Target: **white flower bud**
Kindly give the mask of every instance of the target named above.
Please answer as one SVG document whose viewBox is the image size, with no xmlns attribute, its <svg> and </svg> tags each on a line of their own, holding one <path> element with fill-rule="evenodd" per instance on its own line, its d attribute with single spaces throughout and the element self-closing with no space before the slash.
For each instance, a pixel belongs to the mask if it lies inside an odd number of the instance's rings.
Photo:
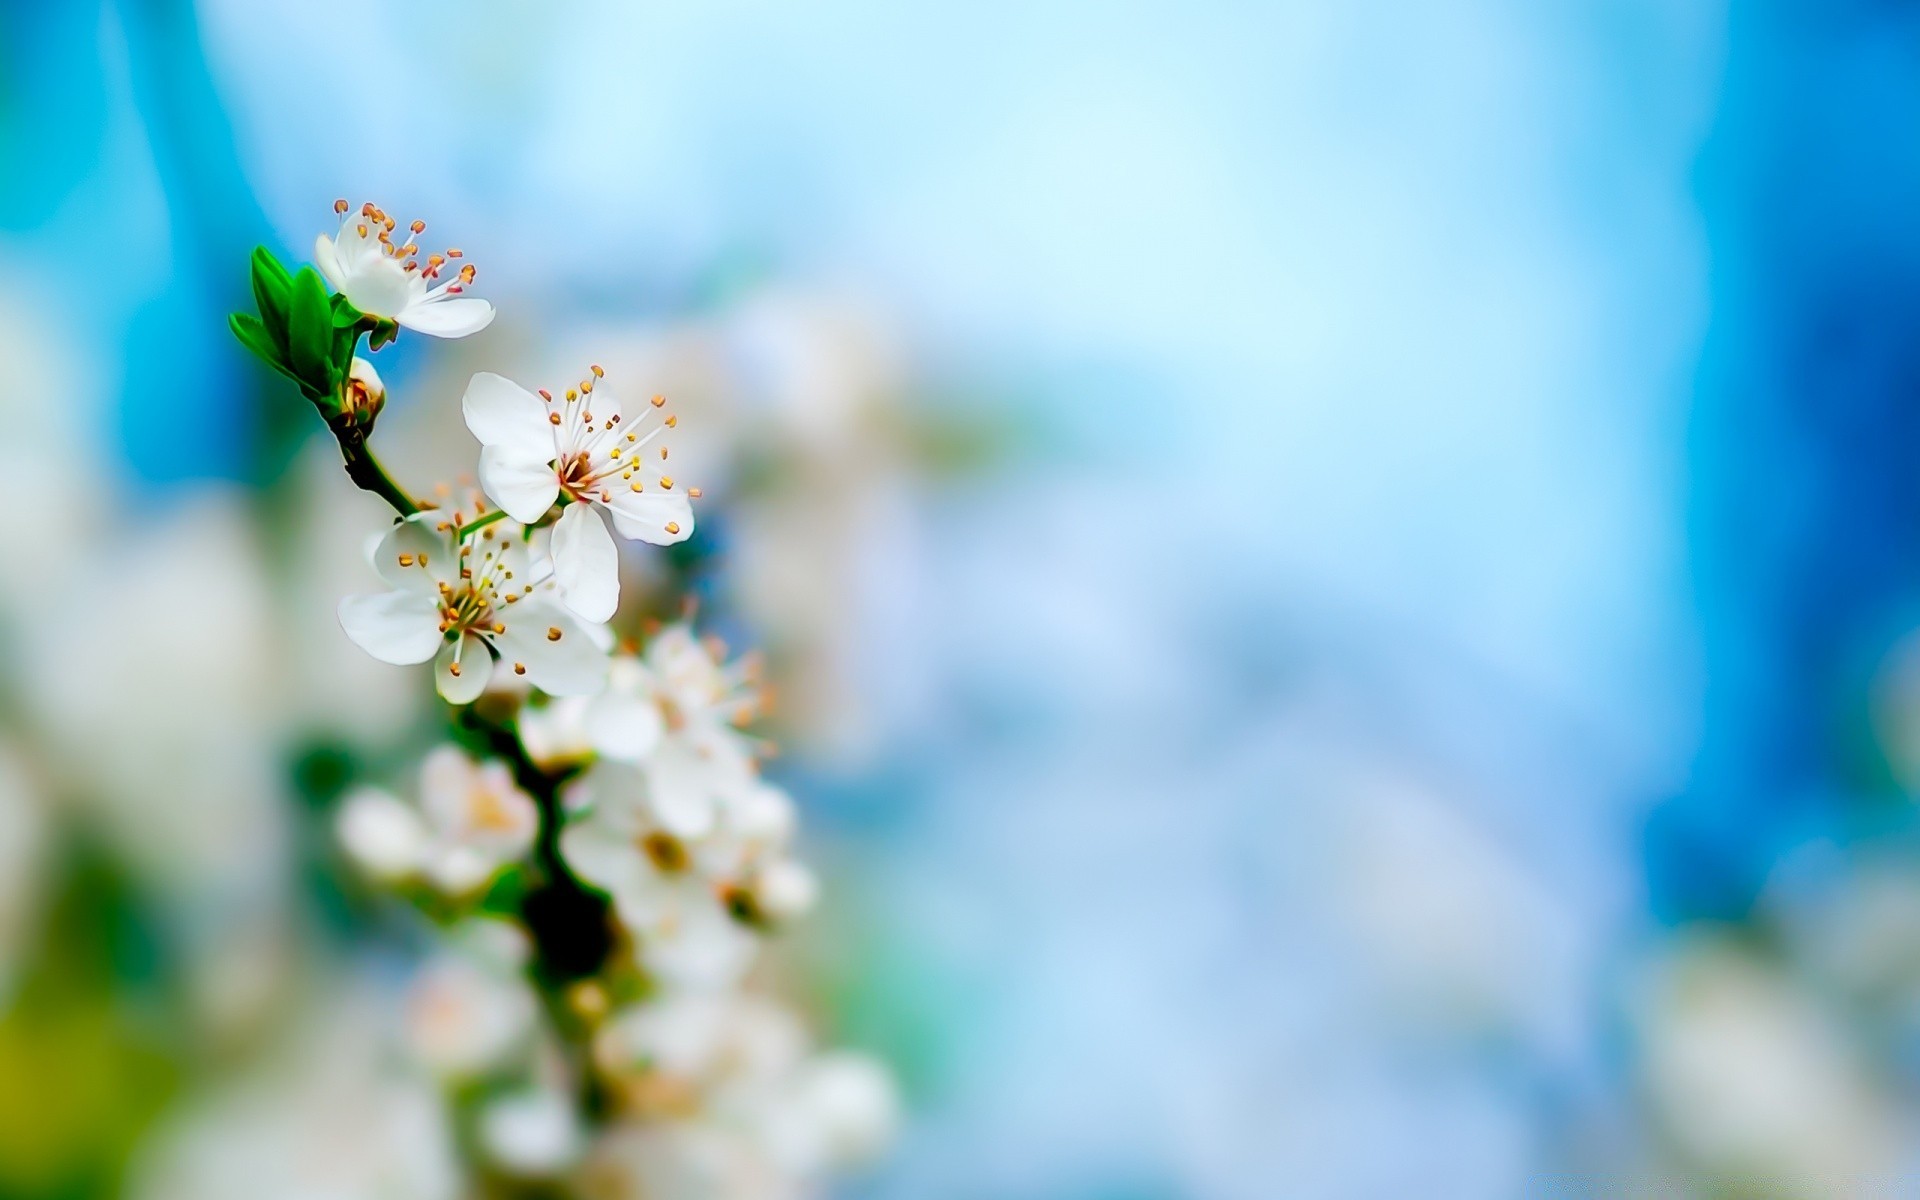
<svg viewBox="0 0 1920 1200">
<path fill-rule="evenodd" d="M 507 1171 L 518 1176 L 548 1176 L 563 1170 L 577 1159 L 583 1147 L 582 1131 L 577 1115 L 566 1097 L 551 1090 L 533 1090 L 507 1095 L 488 1104 L 479 1117 L 479 1138 L 491 1160 Z"/>
<path fill-rule="evenodd" d="M 790 920 L 806 913 L 817 900 L 818 884 L 813 872 L 802 864 L 790 859 L 780 859 L 770 864 L 761 871 L 755 895 L 760 908 L 774 920 Z"/>
</svg>

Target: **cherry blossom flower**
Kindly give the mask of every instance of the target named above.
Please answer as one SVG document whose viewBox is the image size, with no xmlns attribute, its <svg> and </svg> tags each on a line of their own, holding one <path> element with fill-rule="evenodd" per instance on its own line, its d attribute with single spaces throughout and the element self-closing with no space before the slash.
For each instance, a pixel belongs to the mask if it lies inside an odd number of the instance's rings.
<svg viewBox="0 0 1920 1200">
<path fill-rule="evenodd" d="M 441 338 L 462 338 L 486 328 L 496 314 L 490 302 L 462 294 L 473 283 L 475 268 L 470 264 L 455 265 L 464 254 L 453 248 L 421 258 L 417 238 L 425 229 L 425 222 L 413 221 L 404 237 L 395 242 L 396 221 L 369 202 L 354 213 L 344 199 L 334 205 L 342 220 L 336 235 L 319 234 L 315 244 L 314 262 L 326 280 L 362 313 L 394 321 L 404 328 Z"/>
<path fill-rule="evenodd" d="M 759 716 L 767 704 L 757 656 L 747 655 L 727 663 L 725 647 L 716 639 L 698 639 L 687 622 L 679 622 L 654 632 L 641 655 L 615 654 L 606 689 L 593 697 L 557 702 L 522 713 L 522 742 L 537 761 L 555 765 L 584 760 L 592 755 L 641 767 L 659 819 L 683 833 L 702 833 L 711 825 L 721 796 L 751 787 L 756 779 L 756 758 L 765 745 L 739 728 Z"/>
<path fill-rule="evenodd" d="M 435 513 L 422 513 L 396 524 L 372 552 L 377 571 L 395 589 L 386 593 L 346 597 L 339 605 L 339 619 L 349 638 L 379 660 L 402 666 L 434 660 L 437 691 L 452 704 L 467 704 L 480 695 L 493 672 L 494 659 L 552 695 L 588 695 L 603 688 L 608 668 L 603 632 L 583 625 L 560 603 L 550 580 L 535 580 L 529 554 L 516 530 L 497 522 L 462 538 L 452 521 Z"/>
<path fill-rule="evenodd" d="M 617 548 L 595 508 L 606 510 L 621 536 L 663 546 L 687 539 L 695 526 L 690 501 L 700 491 L 677 486 L 667 467 L 668 447 L 651 445 L 678 422 L 670 414 L 647 426 L 666 401 L 657 395 L 636 414 L 626 412 L 608 389 L 595 387 L 599 368 L 559 398 L 544 390 L 537 395 L 494 373 L 474 375 L 462 400 L 467 425 L 483 446 L 478 469 L 482 487 L 494 503 L 523 525 L 539 521 L 559 499 L 568 502 L 553 528 L 552 553 L 556 579 L 564 602 L 585 619 L 604 623 L 617 608 L 619 588 Z"/>
<path fill-rule="evenodd" d="M 737 909 L 733 892 L 742 871 L 741 844 L 714 835 L 714 828 L 688 834 L 666 824 L 648 800 L 643 777 L 629 767 L 601 762 L 569 788 L 565 805 L 574 815 L 559 837 L 562 856 L 580 879 L 607 892 L 622 923 L 640 938 L 642 961 L 657 974 L 691 987 L 725 986 L 735 981 L 750 963 L 758 943 Z"/>
<path fill-rule="evenodd" d="M 420 774 L 420 802 L 417 807 L 377 788 L 360 788 L 343 801 L 336 820 L 337 833 L 346 852 L 368 873 L 383 880 L 422 876 L 445 893 L 469 893 L 487 882 L 504 866 L 525 856 L 534 843 L 539 817 L 536 802 L 516 785 L 504 762 L 475 763 L 454 746 L 441 746 L 427 756 Z"/>
</svg>

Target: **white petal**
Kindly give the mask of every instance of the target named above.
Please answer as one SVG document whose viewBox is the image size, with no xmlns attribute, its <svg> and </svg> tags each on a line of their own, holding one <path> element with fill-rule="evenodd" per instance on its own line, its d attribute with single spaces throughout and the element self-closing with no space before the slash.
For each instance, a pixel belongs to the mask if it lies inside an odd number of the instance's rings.
<svg viewBox="0 0 1920 1200">
<path fill-rule="evenodd" d="M 378 879 L 389 880 L 402 877 L 420 868 L 427 843 L 427 833 L 417 812 L 394 796 L 373 788 L 360 788 L 343 801 L 336 815 L 336 833 L 344 849 L 360 868 Z"/>
<path fill-rule="evenodd" d="M 585 733 L 593 749 L 609 759 L 630 763 L 639 762 L 654 750 L 664 732 L 664 722 L 658 706 L 649 698 L 611 689 L 591 702 L 586 714 Z"/>
<path fill-rule="evenodd" d="M 539 397 L 500 375 L 482 371 L 472 377 L 462 399 L 463 415 L 470 430 L 483 445 L 501 445 L 523 449 L 528 457 L 537 457 L 544 462 L 554 458 L 554 440 L 546 406 Z"/>
<path fill-rule="evenodd" d="M 691 900 L 680 908 L 670 929 L 656 926 L 651 937 L 642 937 L 642 956 L 646 967 L 670 983 L 696 989 L 729 988 L 741 978 L 751 964 L 759 944 L 757 939 L 715 903 Z"/>
<path fill-rule="evenodd" d="M 722 804 L 728 829 L 735 835 L 760 846 L 781 846 L 792 836 L 797 820 L 792 799 L 779 788 L 749 777 L 740 786 L 722 793 Z"/>
<path fill-rule="evenodd" d="M 437 596 L 437 580 L 452 577 L 455 571 L 455 555 L 447 538 L 433 530 L 426 514 L 400 521 L 382 537 L 372 553 L 375 568 L 384 580 L 401 591 Z M 431 569 L 436 566 L 443 568 L 437 572 Z"/>
<path fill-rule="evenodd" d="M 479 457 L 479 476 L 486 494 L 515 520 L 525 524 L 539 520 L 558 498 L 560 489 L 557 475 L 547 461 L 531 459 L 517 447 L 490 445 L 483 448 Z"/>
<path fill-rule="evenodd" d="M 711 765 L 676 739 L 668 739 L 644 762 L 649 798 L 656 820 L 681 837 L 702 837 L 712 828 L 716 817 L 715 793 L 720 782 Z"/>
<path fill-rule="evenodd" d="M 493 638 L 506 670 L 525 666 L 527 680 L 553 696 L 594 695 L 604 687 L 608 669 L 608 655 L 573 615 L 541 594 L 517 602 L 496 615 L 507 629 Z"/>
<path fill-rule="evenodd" d="M 490 302 L 479 298 L 454 297 L 408 305 L 394 318 L 400 325 L 424 334 L 445 338 L 460 338 L 481 331 L 492 322 L 496 312 Z"/>
<path fill-rule="evenodd" d="M 572 1164 L 579 1156 L 586 1139 L 570 1097 L 550 1089 L 530 1089 L 490 1101 L 482 1111 L 478 1123 L 478 1136 L 490 1159 L 511 1174 L 529 1177 L 547 1177 Z"/>
<path fill-rule="evenodd" d="M 395 591 L 371 595 L 348 596 L 338 605 L 338 618 L 348 637 L 375 658 L 396 665 L 411 665 L 429 660 L 441 642 L 437 596 L 404 591 Z"/>
<path fill-rule="evenodd" d="M 569 868 L 582 880 L 610 893 L 629 891 L 640 885 L 649 868 L 639 849 L 635 846 L 632 833 L 615 820 L 603 814 L 596 815 L 570 823 L 562 831 L 559 838 L 560 851 Z"/>
<path fill-rule="evenodd" d="M 471 847 L 460 845 L 449 845 L 430 855 L 424 871 L 440 891 L 453 895 L 461 895 L 476 890 L 496 873 L 502 864 L 495 859 Z"/>
<path fill-rule="evenodd" d="M 617 610 L 619 594 L 619 564 L 617 548 L 601 517 L 586 503 L 573 503 L 564 510 L 552 533 L 552 553 L 556 579 L 562 599 L 573 611 L 587 621 L 606 623 Z"/>
<path fill-rule="evenodd" d="M 651 489 L 637 493 L 629 489 L 611 489 L 608 505 L 614 516 L 615 525 L 623 537 L 640 540 L 656 545 L 670 545 L 686 540 L 694 530 L 694 517 L 690 502 L 683 493 Z"/>
<path fill-rule="evenodd" d="M 458 643 L 445 643 L 435 661 L 436 687 L 442 697 L 452 704 L 468 704 L 480 695 L 491 675 L 492 661 L 485 644 L 477 637 L 468 632 Z M 453 673 L 458 646 L 458 674 Z"/>
<path fill-rule="evenodd" d="M 759 905 L 776 920 L 789 920 L 804 914 L 815 902 L 818 892 L 817 879 L 807 867 L 790 859 L 781 859 L 767 866 L 761 873 L 756 892 Z"/>
<path fill-rule="evenodd" d="M 477 766 L 459 747 L 443 744 L 431 751 L 422 762 L 419 773 L 418 795 L 421 809 L 432 822 L 437 832 L 444 835 L 455 825 L 464 808 L 465 796 L 479 784 Z"/>
<path fill-rule="evenodd" d="M 323 233 L 316 238 L 314 250 L 314 259 L 316 267 L 335 291 L 341 291 L 345 274 L 336 252 L 333 238 Z"/>
</svg>

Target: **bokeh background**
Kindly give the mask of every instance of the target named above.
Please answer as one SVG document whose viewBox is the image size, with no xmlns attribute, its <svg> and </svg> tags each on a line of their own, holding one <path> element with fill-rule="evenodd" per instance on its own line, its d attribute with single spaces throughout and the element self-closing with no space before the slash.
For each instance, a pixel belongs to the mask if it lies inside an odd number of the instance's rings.
<svg viewBox="0 0 1920 1200">
<path fill-rule="evenodd" d="M 469 371 L 566 380 L 595 359 L 634 389 L 675 395 L 703 507 L 699 587 L 715 627 L 768 650 L 781 688 L 779 776 L 799 795 L 827 901 L 789 966 L 822 1032 L 894 1063 L 911 1115 L 892 1155 L 845 1190 L 871 1199 L 1905 1194 L 1920 1182 L 1920 48 L 1920 6 L 1888 0 L 1297 0 L 1236 4 L 302 0 L 12 0 L 0 6 L 0 651 L 0 1196 L 160 1196 L 180 1146 L 289 1147 L 342 1121 L 350 1067 L 401 950 L 369 942 L 345 909 L 321 843 L 326 782 L 423 719 L 423 682 L 363 659 L 331 619 L 379 505 L 351 490 L 298 398 L 247 362 L 225 328 L 256 242 L 303 259 L 339 196 L 371 200 L 465 249 L 502 318 L 479 338 L 387 351 L 386 454 L 417 488 L 472 469 L 456 401 Z"/>
</svg>

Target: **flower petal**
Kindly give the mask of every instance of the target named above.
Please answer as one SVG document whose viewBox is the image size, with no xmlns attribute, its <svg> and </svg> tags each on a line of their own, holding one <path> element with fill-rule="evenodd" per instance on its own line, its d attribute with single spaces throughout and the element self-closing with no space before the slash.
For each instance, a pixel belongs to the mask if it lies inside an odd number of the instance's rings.
<svg viewBox="0 0 1920 1200">
<path fill-rule="evenodd" d="M 608 654 L 568 610 L 541 593 L 519 601 L 497 616 L 507 629 L 493 638 L 505 666 L 516 671 L 523 666 L 528 681 L 553 696 L 595 695 L 604 687 L 608 671 Z"/>
<path fill-rule="evenodd" d="M 335 826 L 340 843 L 354 863 L 372 877 L 383 880 L 399 879 L 421 868 L 429 839 L 418 812 L 397 798 L 376 788 L 364 787 L 347 796 L 336 813 Z"/>
<path fill-rule="evenodd" d="M 442 638 L 439 628 L 439 610 L 437 596 L 407 591 L 345 597 L 338 605 L 338 618 L 348 637 L 375 658 L 394 665 L 409 665 L 424 662 L 432 657 Z"/>
<path fill-rule="evenodd" d="M 479 457 L 479 474 L 483 489 L 492 500 L 515 520 L 525 524 L 539 520 L 559 497 L 559 478 L 546 460 L 534 460 L 516 447 L 489 445 L 483 448 Z"/>
<path fill-rule="evenodd" d="M 316 238 L 314 250 L 314 259 L 316 267 L 335 291 L 342 290 L 345 274 L 336 252 L 334 239 L 323 233 Z"/>
<path fill-rule="evenodd" d="M 614 489 L 607 504 L 614 516 L 614 523 L 622 536 L 656 545 L 670 545 L 686 540 L 695 528 L 691 503 L 683 493 L 651 490 L 639 493 Z"/>
<path fill-rule="evenodd" d="M 400 591 L 437 596 L 437 580 L 453 578 L 456 558 L 448 539 L 434 530 L 431 523 L 438 515 L 420 514 L 397 523 L 382 537 L 372 553 L 373 564 L 383 580 Z"/>
<path fill-rule="evenodd" d="M 445 642 L 435 661 L 436 688 L 444 700 L 456 705 L 470 703 L 480 695 L 491 676 L 492 660 L 485 643 L 475 635 L 467 633 L 457 642 Z"/>
<path fill-rule="evenodd" d="M 494 307 L 486 300 L 466 296 L 413 303 L 405 307 L 394 319 L 402 326 L 427 335 L 444 338 L 460 338 L 479 332 L 491 323 L 495 315 Z"/>
<path fill-rule="evenodd" d="M 524 451 L 524 456 L 546 462 L 555 456 L 555 444 L 546 406 L 539 397 L 500 375 L 482 371 L 471 378 L 462 400 L 463 415 L 470 430 L 482 444 L 515 447 Z"/>
<path fill-rule="evenodd" d="M 584 720 L 585 734 L 593 749 L 608 759 L 631 763 L 638 763 L 654 750 L 665 731 L 664 721 L 658 706 L 650 700 L 631 693 L 610 689 L 590 703 Z"/>
<path fill-rule="evenodd" d="M 643 764 L 648 783 L 648 798 L 655 818 L 664 826 L 680 836 L 694 838 L 705 836 L 713 827 L 716 817 L 716 794 L 732 780 L 678 738 L 665 740 Z"/>
<path fill-rule="evenodd" d="M 569 504 L 553 529 L 551 552 L 560 595 L 570 609 L 589 622 L 604 623 L 616 613 L 619 596 L 619 553 L 601 517 L 586 503 Z"/>
<path fill-rule="evenodd" d="M 609 893 L 628 891 L 642 884 L 647 870 L 645 861 L 635 845 L 633 832 L 623 826 L 619 820 L 597 815 L 571 822 L 561 831 L 558 848 L 569 868 L 582 880 Z"/>
</svg>

